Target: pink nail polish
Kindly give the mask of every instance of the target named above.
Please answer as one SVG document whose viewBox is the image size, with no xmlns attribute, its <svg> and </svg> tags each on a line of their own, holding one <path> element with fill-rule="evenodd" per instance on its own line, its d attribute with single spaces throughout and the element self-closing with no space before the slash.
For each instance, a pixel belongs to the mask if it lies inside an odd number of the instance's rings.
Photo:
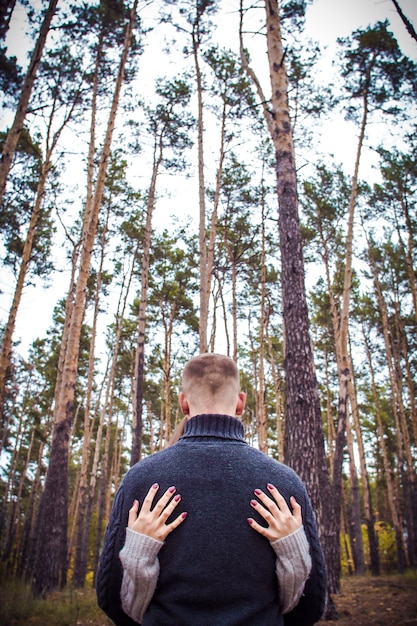
<svg viewBox="0 0 417 626">
<path fill-rule="evenodd" d="M 171 493 L 174 493 L 176 491 L 176 487 L 174 486 L 171 487 L 167 490 Z"/>
<path fill-rule="evenodd" d="M 189 513 L 185 512 L 184 513 L 183 512 L 181 516 L 184 520 L 188 515 L 188 514 Z"/>
<path fill-rule="evenodd" d="M 260 489 L 255 489 L 254 491 L 255 495 L 261 495 L 261 493 L 262 493 Z"/>
<path fill-rule="evenodd" d="M 251 518 L 247 518 L 247 522 L 251 525 L 252 525 L 254 520 Z"/>
<path fill-rule="evenodd" d="M 269 482 L 267 486 L 270 490 L 274 489 L 274 486 L 270 483 Z"/>
<path fill-rule="evenodd" d="M 250 502 L 252 506 L 256 507 L 258 504 L 258 502 L 254 500 L 250 500 L 252 501 Z"/>
<path fill-rule="evenodd" d="M 154 483 L 152 486 L 153 489 L 158 489 L 159 487 L 158 483 Z"/>
<path fill-rule="evenodd" d="M 174 501 L 179 502 L 181 500 L 181 496 L 179 494 L 174 497 Z"/>
</svg>

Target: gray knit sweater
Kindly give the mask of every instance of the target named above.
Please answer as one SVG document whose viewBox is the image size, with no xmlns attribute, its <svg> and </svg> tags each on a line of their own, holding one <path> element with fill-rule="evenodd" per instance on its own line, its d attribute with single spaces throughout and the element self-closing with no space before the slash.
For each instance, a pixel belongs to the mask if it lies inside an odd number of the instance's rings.
<svg viewBox="0 0 417 626">
<path fill-rule="evenodd" d="M 98 603 L 118 626 L 131 626 L 136 623 L 122 610 L 120 594 L 123 574 L 119 554 L 125 542 L 127 515 L 134 499 L 142 501 L 153 482 L 159 482 L 161 493 L 174 484 L 183 498 L 174 515 L 188 510 L 188 519 L 169 535 L 158 553 L 160 568 L 158 582 L 142 621 L 143 626 L 296 626 L 310 626 L 320 619 L 324 606 L 326 587 L 324 562 L 311 507 L 304 486 L 291 469 L 273 460 L 247 444 L 243 438 L 243 426 L 237 418 L 221 415 L 199 415 L 187 421 L 184 435 L 177 444 L 141 461 L 128 472 L 116 496 L 104 543 L 97 580 Z M 268 540 L 251 529 L 246 520 L 248 516 L 256 516 L 249 504 L 255 488 L 265 489 L 267 482 L 273 483 L 287 500 L 293 495 L 302 508 L 304 529 L 310 549 L 312 569 L 298 605 L 284 617 L 280 605 L 280 592 L 275 571 L 276 555 Z"/>
</svg>

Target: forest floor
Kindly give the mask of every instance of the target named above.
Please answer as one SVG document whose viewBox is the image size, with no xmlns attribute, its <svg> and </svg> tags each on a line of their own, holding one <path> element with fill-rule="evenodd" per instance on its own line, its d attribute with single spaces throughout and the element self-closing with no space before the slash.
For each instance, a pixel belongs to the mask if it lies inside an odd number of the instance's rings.
<svg viewBox="0 0 417 626">
<path fill-rule="evenodd" d="M 403 576 L 366 577 L 342 577 L 342 594 L 332 597 L 339 615 L 339 620 L 323 620 L 319 622 L 320 626 L 417 626 L 417 576 Z"/>
<path fill-rule="evenodd" d="M 411 573 L 404 576 L 383 576 L 378 578 L 362 577 L 343 577 L 342 582 L 342 593 L 333 598 L 337 610 L 340 616 L 338 620 L 319 621 L 320 626 L 417 626 L 417 575 Z M 112 624 L 97 606 L 94 591 L 90 589 L 76 592 L 70 590 L 53 594 L 46 600 L 33 601 L 22 595 L 22 590 L 7 589 L 0 584 L 0 626 L 108 626 Z"/>
</svg>

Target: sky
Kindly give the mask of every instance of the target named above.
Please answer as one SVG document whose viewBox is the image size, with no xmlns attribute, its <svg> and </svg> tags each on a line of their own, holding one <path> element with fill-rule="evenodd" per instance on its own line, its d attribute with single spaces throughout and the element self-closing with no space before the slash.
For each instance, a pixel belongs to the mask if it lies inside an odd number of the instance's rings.
<svg viewBox="0 0 417 626">
<path fill-rule="evenodd" d="M 330 70 L 332 61 L 335 55 L 337 38 L 349 36 L 356 29 L 365 28 L 379 20 L 389 19 L 393 31 L 404 54 L 417 61 L 417 43 L 413 41 L 399 17 L 391 0 L 314 0 L 307 10 L 306 32 L 312 39 L 317 40 L 325 51 L 322 64 L 323 72 Z M 19 311 L 15 333 L 15 339 L 21 338 L 20 351 L 23 355 L 34 338 L 43 336 L 51 324 L 52 312 L 58 298 L 66 294 L 62 289 L 63 278 L 57 275 L 48 290 L 39 285 L 35 287 L 27 287 Z M 356 136 L 338 122 L 324 125 L 320 129 L 323 152 L 331 154 L 346 167 L 346 172 L 351 173 L 356 147 Z M 225 45 L 237 48 L 236 10 L 239 4 L 237 0 L 223 0 L 221 4 L 222 16 L 221 20 L 215 19 L 219 24 L 216 38 Z M 9 39 L 9 50 L 11 54 L 16 54 L 21 62 L 24 62 L 22 39 L 24 30 L 24 17 L 21 12 L 13 23 Z M 0 275 L 0 319 L 7 319 L 12 293 L 12 286 L 4 271 Z M 247 45 L 258 67 L 265 68 L 264 81 L 268 81 L 266 55 L 265 50 L 257 45 L 255 47 L 248 36 Z M 417 29 L 417 0 L 400 0 L 401 8 Z M 367 169 L 371 172 L 374 155 L 369 151 L 365 150 L 361 165 L 362 173 Z M 151 67 L 159 66 L 155 61 L 155 54 L 161 54 L 160 45 L 156 49 L 151 46 L 144 56 L 143 62 L 146 66 L 146 58 L 152 59 Z M 195 185 L 192 180 L 188 191 L 196 199 Z M 183 187 L 180 191 L 182 195 L 182 202 L 187 202 Z M 171 64 L 165 60 L 165 67 L 172 67 L 175 63 Z M 146 10 L 152 12 L 152 3 Z M 266 94 L 269 87 L 264 82 Z"/>
</svg>

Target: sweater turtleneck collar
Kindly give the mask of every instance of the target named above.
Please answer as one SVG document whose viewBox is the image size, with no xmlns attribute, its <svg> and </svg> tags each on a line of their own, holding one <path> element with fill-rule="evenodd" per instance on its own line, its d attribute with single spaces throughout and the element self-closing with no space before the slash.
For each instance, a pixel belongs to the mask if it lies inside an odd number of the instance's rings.
<svg viewBox="0 0 417 626">
<path fill-rule="evenodd" d="M 195 437 L 199 437 L 203 436 L 244 441 L 244 430 L 242 422 L 233 416 L 221 414 L 202 414 L 191 417 L 185 424 L 184 433 L 181 438 Z"/>
</svg>

